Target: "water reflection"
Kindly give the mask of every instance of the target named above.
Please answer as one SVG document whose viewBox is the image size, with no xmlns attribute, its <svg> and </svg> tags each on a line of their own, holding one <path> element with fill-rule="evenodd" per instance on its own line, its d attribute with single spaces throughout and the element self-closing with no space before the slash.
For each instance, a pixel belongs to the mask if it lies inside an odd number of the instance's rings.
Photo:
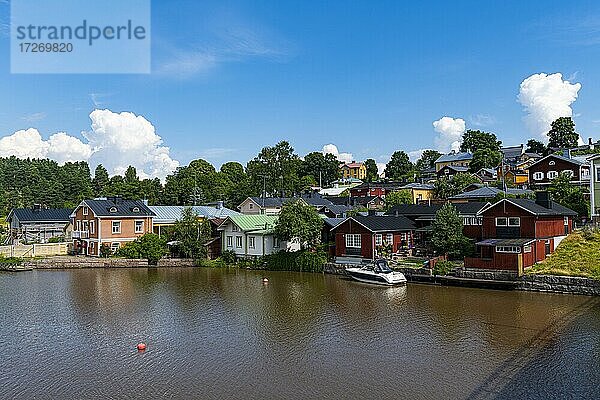
<svg viewBox="0 0 600 400">
<path fill-rule="evenodd" d="M 545 370 L 560 371 L 561 380 L 580 375 L 579 366 L 597 365 L 600 321 L 597 298 L 414 285 L 395 287 L 381 287 L 321 274 L 193 268 L 49 271 L 0 275 L 0 331 L 5 339 L 0 342 L 0 398 L 107 398 L 189 397 L 210 398 L 334 398 L 342 397 L 397 398 L 399 393 L 411 398 L 458 398 L 503 395 L 546 379 Z M 150 344 L 147 353 L 139 356 L 133 347 L 139 340 Z M 380 385 L 382 371 L 392 378 L 387 385 Z M 597 368 L 585 376 L 598 379 Z M 265 273 L 270 281 L 265 286 L 261 279 Z M 582 393 L 587 394 L 595 389 L 587 387 Z M 567 350 L 577 358 L 564 355 Z"/>
</svg>

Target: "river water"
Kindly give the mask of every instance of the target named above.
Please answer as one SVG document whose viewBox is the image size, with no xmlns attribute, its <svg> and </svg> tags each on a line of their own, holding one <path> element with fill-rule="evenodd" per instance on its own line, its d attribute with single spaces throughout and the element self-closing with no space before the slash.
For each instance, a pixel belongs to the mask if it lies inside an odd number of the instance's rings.
<svg viewBox="0 0 600 400">
<path fill-rule="evenodd" d="M 350 281 L 340 277 L 319 274 L 195 268 L 169 268 L 161 269 L 97 269 L 38 271 L 0 274 L 0 399 L 146 399 L 150 398 L 247 399 L 336 399 L 557 398 L 600 398 L 600 299 L 590 297 L 522 292 L 510 292 L 410 284 L 404 287 L 385 288 Z M 147 343 L 147 351 L 140 353 L 134 348 L 139 341 Z M 269 277 L 269 284 L 261 283 L 263 274 Z"/>
</svg>

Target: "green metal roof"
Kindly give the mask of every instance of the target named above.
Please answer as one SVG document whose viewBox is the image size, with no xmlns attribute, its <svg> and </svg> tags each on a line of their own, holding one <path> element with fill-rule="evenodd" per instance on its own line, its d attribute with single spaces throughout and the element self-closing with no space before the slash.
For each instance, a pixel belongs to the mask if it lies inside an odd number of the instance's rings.
<svg viewBox="0 0 600 400">
<path fill-rule="evenodd" d="M 231 221 L 238 226 L 241 230 L 246 231 L 264 231 L 262 233 L 267 233 L 273 230 L 274 226 L 278 219 L 278 216 L 266 215 L 257 214 L 259 215 L 233 215 L 226 218 Z"/>
</svg>

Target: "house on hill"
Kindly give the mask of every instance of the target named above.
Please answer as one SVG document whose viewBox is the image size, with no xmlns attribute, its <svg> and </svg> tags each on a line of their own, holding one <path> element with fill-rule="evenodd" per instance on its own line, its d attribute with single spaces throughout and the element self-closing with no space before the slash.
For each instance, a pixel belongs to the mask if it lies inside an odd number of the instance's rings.
<svg viewBox="0 0 600 400">
<path fill-rule="evenodd" d="M 31 208 L 20 208 L 12 209 L 7 216 L 6 220 L 9 226 L 7 242 L 11 244 L 22 243 L 26 244 L 33 243 L 45 243 L 50 239 L 57 237 L 64 237 L 66 228 L 70 222 L 70 216 L 73 209 L 53 209 L 43 208 L 39 205 L 35 205 Z"/>
<path fill-rule="evenodd" d="M 342 176 L 345 179 L 353 178 L 356 179 L 363 180 L 366 178 L 367 168 L 365 163 L 352 161 L 354 162 L 343 164 L 340 168 Z"/>
<path fill-rule="evenodd" d="M 439 176 L 439 171 L 443 168 L 447 166 L 464 167 L 468 168 L 473 157 L 472 153 L 466 152 L 454 152 L 440 156 L 435 162 L 435 169 Z"/>
<path fill-rule="evenodd" d="M 548 192 L 538 192 L 536 200 L 526 199 L 503 199 L 479 212 L 482 221 L 481 228 L 481 240 L 476 243 L 477 257 L 465 257 L 464 264 L 465 268 L 510 270 L 520 275 L 527 268 L 544 259 L 555 250 L 559 243 L 573 230 L 573 218 L 577 215 L 574 211 L 550 200 Z"/>
<path fill-rule="evenodd" d="M 584 158 L 573 158 L 567 150 L 564 155 L 555 154 L 551 154 L 536 161 L 530 165 L 528 170 L 530 183 L 535 185 L 546 186 L 550 185 L 554 179 L 556 179 L 561 172 L 565 172 L 570 175 L 572 184 L 583 186 L 588 186 L 590 183 L 590 166 Z"/>
<path fill-rule="evenodd" d="M 153 219 L 155 215 L 142 200 L 125 200 L 119 197 L 103 198 L 84 200 L 77 206 L 70 216 L 73 226 L 73 244 L 75 253 L 93 256 L 100 256 L 102 244 L 108 246 L 113 253 L 126 243 L 133 241 L 144 234 L 153 232 Z"/>
</svg>

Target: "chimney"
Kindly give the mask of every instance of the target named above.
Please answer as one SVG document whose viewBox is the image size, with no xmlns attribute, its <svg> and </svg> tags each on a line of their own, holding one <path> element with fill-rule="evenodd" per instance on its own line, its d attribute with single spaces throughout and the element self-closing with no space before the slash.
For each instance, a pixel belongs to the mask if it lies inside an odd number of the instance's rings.
<svg viewBox="0 0 600 400">
<path fill-rule="evenodd" d="M 588 138 L 588 145 L 591 146 L 593 145 L 593 140 L 590 136 L 590 138 Z"/>
<path fill-rule="evenodd" d="M 535 202 L 539 205 L 548 209 L 552 209 L 552 199 L 551 201 L 549 192 L 545 191 L 538 191 L 540 192 L 536 192 L 536 198 Z"/>
<path fill-rule="evenodd" d="M 223 201 L 218 201 L 217 203 L 217 207 L 215 208 L 219 209 L 222 209 L 224 207 L 224 203 Z"/>
<path fill-rule="evenodd" d="M 369 209 L 368 212 L 368 216 L 376 216 L 376 210 L 374 209 Z"/>
<path fill-rule="evenodd" d="M 148 206 L 148 199 L 144 199 L 141 201 L 145 204 L 144 205 Z"/>
<path fill-rule="evenodd" d="M 570 159 L 571 159 L 571 153 L 570 149 L 563 149 L 563 157 Z"/>
<path fill-rule="evenodd" d="M 42 205 L 37 203 L 33 205 L 33 211 L 40 211 L 42 207 L 40 206 Z"/>
</svg>

